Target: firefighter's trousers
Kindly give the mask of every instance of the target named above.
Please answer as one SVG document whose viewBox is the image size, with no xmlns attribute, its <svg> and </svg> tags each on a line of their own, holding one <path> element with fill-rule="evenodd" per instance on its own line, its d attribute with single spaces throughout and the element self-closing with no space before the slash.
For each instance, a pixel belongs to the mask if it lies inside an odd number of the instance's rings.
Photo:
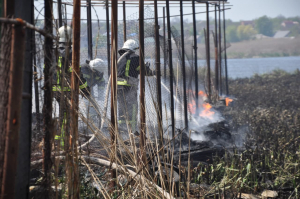
<svg viewBox="0 0 300 199">
<path fill-rule="evenodd" d="M 132 132 L 135 132 L 137 129 L 137 116 L 138 110 L 137 91 L 137 87 L 136 85 L 132 86 L 118 85 L 118 92 L 117 96 L 118 104 L 118 111 L 119 117 L 118 121 L 120 129 L 127 130 L 127 125 L 128 123 L 128 128 L 131 128 Z"/>
</svg>

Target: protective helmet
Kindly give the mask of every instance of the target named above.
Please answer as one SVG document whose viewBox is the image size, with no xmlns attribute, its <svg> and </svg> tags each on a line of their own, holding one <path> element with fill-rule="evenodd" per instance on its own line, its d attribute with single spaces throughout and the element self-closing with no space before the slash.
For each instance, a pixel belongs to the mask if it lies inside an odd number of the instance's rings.
<svg viewBox="0 0 300 199">
<path fill-rule="evenodd" d="M 59 38 L 59 42 L 64 43 L 73 41 L 72 40 L 72 31 L 71 27 L 67 26 L 66 27 L 64 26 L 60 27 L 58 30 Z"/>
<path fill-rule="evenodd" d="M 99 71 L 100 72 L 102 67 L 102 70 L 105 66 L 105 64 L 103 60 L 98 58 L 95 59 L 90 61 L 89 63 L 92 69 L 95 70 Z"/>
<path fill-rule="evenodd" d="M 134 51 L 139 48 L 139 44 L 136 40 L 130 39 L 128 39 L 124 44 L 122 48 L 123 49 L 128 49 Z"/>
</svg>

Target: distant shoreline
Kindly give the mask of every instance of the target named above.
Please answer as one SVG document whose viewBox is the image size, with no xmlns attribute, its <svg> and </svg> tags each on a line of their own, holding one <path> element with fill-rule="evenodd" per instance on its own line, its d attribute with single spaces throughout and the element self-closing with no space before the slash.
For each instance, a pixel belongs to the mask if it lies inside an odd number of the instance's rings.
<svg viewBox="0 0 300 199">
<path fill-rule="evenodd" d="M 284 38 L 278 39 L 270 38 L 251 40 L 233 43 L 230 43 L 230 47 L 227 50 L 227 58 L 230 59 L 254 58 L 277 57 L 283 57 L 300 56 L 300 37 L 292 39 L 288 38 Z M 198 59 L 206 59 L 205 54 L 206 56 L 205 49 L 205 44 L 198 44 Z M 215 55 L 214 48 L 211 44 L 210 52 L 211 58 L 212 60 Z"/>
</svg>

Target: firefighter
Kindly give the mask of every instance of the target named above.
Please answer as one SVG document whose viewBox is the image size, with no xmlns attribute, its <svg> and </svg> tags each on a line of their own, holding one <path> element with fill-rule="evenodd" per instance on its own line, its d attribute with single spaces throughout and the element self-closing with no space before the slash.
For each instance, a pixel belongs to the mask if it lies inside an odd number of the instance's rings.
<svg viewBox="0 0 300 199">
<path fill-rule="evenodd" d="M 64 102 L 63 112 L 59 115 L 63 120 L 60 135 L 56 135 L 54 139 L 59 140 L 62 147 L 64 146 L 64 128 L 67 124 L 67 118 L 69 118 L 69 101 L 71 98 L 71 91 L 70 87 L 71 83 L 72 65 L 72 31 L 71 27 L 67 26 L 61 26 L 58 31 L 59 37 L 58 52 L 59 56 L 55 74 L 54 75 L 53 95 L 59 104 L 60 106 Z M 84 96 L 89 96 L 89 88 L 86 81 L 81 74 L 79 84 L 80 91 L 84 93 Z M 62 78 L 64 75 L 64 87 L 62 84 Z M 63 96 L 60 94 L 63 90 Z"/>
<path fill-rule="evenodd" d="M 83 76 L 87 81 L 88 86 L 92 89 L 93 87 L 97 85 L 98 87 L 98 91 L 102 90 L 104 88 L 105 84 L 104 77 L 103 79 L 103 75 L 104 73 L 100 71 L 103 70 L 105 66 L 105 64 L 102 59 L 96 58 L 96 59 L 89 61 L 87 59 L 86 63 L 81 65 L 81 71 L 83 75 Z M 99 96 L 99 93 L 98 94 Z"/>
<path fill-rule="evenodd" d="M 90 60 L 86 60 L 86 63 L 82 64 L 81 65 L 81 72 L 83 76 L 87 81 L 87 83 L 90 89 L 92 90 L 94 86 L 98 85 L 98 96 L 102 97 L 104 93 L 105 86 L 105 82 L 103 76 L 104 72 L 99 72 L 105 68 L 105 64 L 102 59 L 97 58 L 96 59 L 89 61 Z M 89 113 L 89 117 L 95 120 L 98 115 L 97 112 L 94 107 L 93 104 L 89 103 L 88 103 L 90 106 Z M 92 92 L 91 92 L 92 94 L 94 93 Z"/>
<path fill-rule="evenodd" d="M 118 108 L 119 118 L 118 122 L 121 129 L 127 129 L 126 119 L 129 123 L 129 127 L 131 127 L 132 132 L 135 132 L 137 124 L 137 114 L 138 110 L 137 93 L 139 81 L 138 77 L 140 69 L 139 62 L 139 56 L 135 52 L 139 47 L 139 43 L 132 39 L 130 39 L 125 42 L 123 46 L 118 52 L 120 56 L 117 63 L 118 71 L 117 77 L 118 93 L 117 97 L 118 101 Z M 150 68 L 150 64 L 146 62 L 146 76 L 151 76 L 155 74 Z"/>
</svg>

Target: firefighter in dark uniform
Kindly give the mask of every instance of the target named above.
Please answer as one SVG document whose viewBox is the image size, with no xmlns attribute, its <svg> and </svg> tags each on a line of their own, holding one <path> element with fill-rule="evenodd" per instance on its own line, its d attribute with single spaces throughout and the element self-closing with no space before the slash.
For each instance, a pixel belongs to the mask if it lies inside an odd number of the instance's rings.
<svg viewBox="0 0 300 199">
<path fill-rule="evenodd" d="M 120 57 L 117 63 L 118 71 L 117 78 L 118 92 L 117 96 L 118 102 L 118 109 L 119 117 L 118 122 L 121 129 L 125 130 L 127 127 L 126 121 L 128 121 L 130 129 L 135 132 L 137 124 L 138 103 L 137 98 L 137 93 L 139 81 L 138 76 L 140 72 L 139 60 L 139 56 L 135 52 L 139 47 L 139 43 L 131 38 L 124 43 L 123 47 L 119 51 Z M 150 65 L 148 62 L 146 65 L 146 75 L 151 76 L 155 73 L 150 69 Z"/>
<path fill-rule="evenodd" d="M 104 73 L 100 71 L 103 70 L 106 66 L 102 59 L 96 58 L 96 59 L 89 61 L 87 59 L 86 63 L 82 64 L 81 65 L 81 72 L 83 76 L 87 81 L 87 84 L 92 91 L 93 87 L 97 85 L 98 89 L 98 95 L 101 99 L 104 95 L 105 83 L 104 76 L 103 78 Z M 90 105 L 89 112 L 89 116 L 94 119 L 96 119 L 95 116 L 98 116 L 97 112 L 93 106 L 94 106 L 93 103 L 88 103 L 89 107 Z M 90 93 L 93 94 L 93 92 Z M 91 100 L 94 101 L 94 99 Z"/>
</svg>

